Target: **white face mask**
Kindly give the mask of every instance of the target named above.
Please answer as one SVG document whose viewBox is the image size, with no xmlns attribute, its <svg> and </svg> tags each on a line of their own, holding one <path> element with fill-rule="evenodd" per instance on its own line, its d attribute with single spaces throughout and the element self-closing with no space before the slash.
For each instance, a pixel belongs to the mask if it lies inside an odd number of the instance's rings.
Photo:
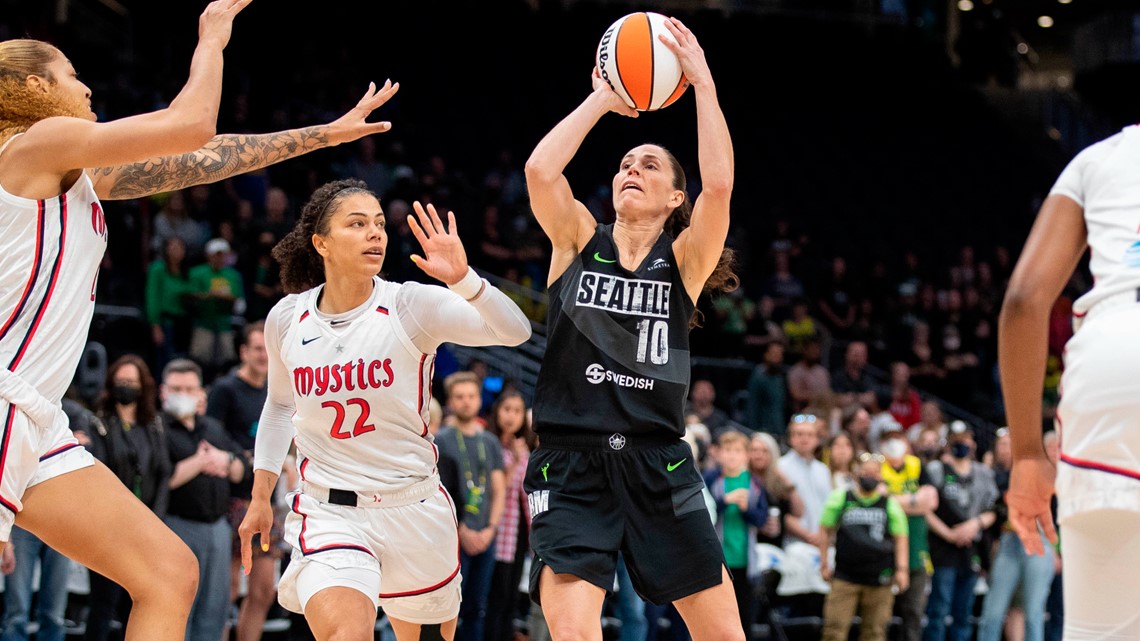
<svg viewBox="0 0 1140 641">
<path fill-rule="evenodd" d="M 196 414 L 198 403 L 198 399 L 192 395 L 172 394 L 168 394 L 163 403 L 163 410 L 175 417 L 179 419 L 184 419 L 192 416 Z"/>
<path fill-rule="evenodd" d="M 891 439 L 882 444 L 882 453 L 887 457 L 893 459 L 898 459 L 904 457 L 907 452 L 907 446 L 905 442 L 899 439 Z"/>
</svg>

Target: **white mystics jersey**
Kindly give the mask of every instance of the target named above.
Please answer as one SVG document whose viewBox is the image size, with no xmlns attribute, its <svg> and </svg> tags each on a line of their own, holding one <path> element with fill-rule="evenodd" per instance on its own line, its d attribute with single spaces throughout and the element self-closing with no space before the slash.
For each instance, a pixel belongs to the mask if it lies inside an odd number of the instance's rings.
<svg viewBox="0 0 1140 641">
<path fill-rule="evenodd" d="M 427 426 L 434 355 L 424 354 L 412 343 L 397 316 L 395 301 L 400 285 L 376 279 L 371 299 L 361 308 L 329 321 L 319 317 L 316 307 L 321 286 L 284 299 L 273 308 L 267 320 L 266 335 L 273 369 L 273 352 L 279 345 L 280 361 L 291 383 L 295 412 L 292 417 L 301 478 L 321 486 L 349 490 L 397 490 L 434 473 L 438 454 Z M 273 380 L 284 381 L 280 374 Z"/>
<path fill-rule="evenodd" d="M 12 370 L 49 400 L 58 404 L 72 380 L 86 342 L 94 307 L 96 278 L 107 243 L 107 229 L 103 211 L 89 178 L 85 172 L 67 192 L 48 199 L 33 200 L 13 195 L 0 188 L 0 303 L 0 366 Z"/>
<path fill-rule="evenodd" d="M 1140 285 L 1140 180 L 1137 172 L 1140 167 L 1140 126 L 1130 126 L 1118 133 L 1085 149 L 1076 156 L 1060 175 L 1050 193 L 1068 196 L 1083 208 L 1089 246 L 1091 251 L 1090 267 L 1094 280 L 1094 287 L 1074 303 L 1074 313 L 1081 317 L 1097 302 L 1118 293 L 1136 290 Z"/>
</svg>

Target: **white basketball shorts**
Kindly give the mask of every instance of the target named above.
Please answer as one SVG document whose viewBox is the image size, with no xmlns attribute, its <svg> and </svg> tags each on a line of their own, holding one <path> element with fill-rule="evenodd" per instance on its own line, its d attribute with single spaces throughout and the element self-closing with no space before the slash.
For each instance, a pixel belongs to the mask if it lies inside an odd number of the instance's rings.
<svg viewBox="0 0 1140 641">
<path fill-rule="evenodd" d="M 288 610 L 302 614 L 311 596 L 328 587 L 347 587 L 363 592 L 390 617 L 413 624 L 445 623 L 458 616 L 460 601 L 459 543 L 455 510 L 451 500 L 435 476 L 395 493 L 359 493 L 356 507 L 325 502 L 329 490 L 306 485 L 289 496 L 291 511 L 285 523 L 285 538 L 293 547 L 290 562 L 278 585 L 279 601 Z"/>
<path fill-rule="evenodd" d="M 1075 335 L 1066 345 L 1061 400 L 1057 417 L 1061 449 L 1056 486 L 1057 490 L 1059 519 L 1062 525 L 1066 518 L 1085 512 L 1108 509 L 1140 511 L 1140 430 L 1136 424 L 1140 413 L 1140 303 L 1135 292 L 1129 292 L 1126 297 L 1099 302 L 1081 322 Z"/>
<path fill-rule="evenodd" d="M 63 413 L 58 414 L 60 420 L 46 428 L 36 424 L 15 406 L 5 401 L 0 401 L 0 482 L 0 541 L 9 541 L 16 514 L 23 509 L 22 498 L 27 488 L 72 471 L 93 465 L 94 458 L 74 437 Z"/>
</svg>

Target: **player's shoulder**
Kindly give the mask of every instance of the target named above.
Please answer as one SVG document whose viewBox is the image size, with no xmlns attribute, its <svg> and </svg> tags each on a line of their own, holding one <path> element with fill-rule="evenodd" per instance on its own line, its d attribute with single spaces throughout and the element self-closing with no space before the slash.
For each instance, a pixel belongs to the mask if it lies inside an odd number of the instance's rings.
<svg viewBox="0 0 1140 641">
<path fill-rule="evenodd" d="M 1084 148 L 1073 158 L 1073 163 L 1085 163 L 1098 161 L 1104 158 L 1120 147 L 1126 140 L 1133 143 L 1140 142 L 1140 125 L 1132 125 L 1116 133 Z"/>
<path fill-rule="evenodd" d="M 290 327 L 303 319 L 307 312 L 307 300 L 311 290 L 299 293 L 286 295 L 271 308 L 265 320 L 267 331 L 273 331 L 278 335 L 284 335 Z"/>
</svg>

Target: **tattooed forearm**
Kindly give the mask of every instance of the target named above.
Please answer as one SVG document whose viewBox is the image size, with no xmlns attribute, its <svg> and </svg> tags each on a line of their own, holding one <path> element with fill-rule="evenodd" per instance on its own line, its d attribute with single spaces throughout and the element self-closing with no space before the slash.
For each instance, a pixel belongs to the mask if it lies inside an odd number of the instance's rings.
<svg viewBox="0 0 1140 641">
<path fill-rule="evenodd" d="M 226 134 L 217 136 L 200 149 L 192 153 L 151 159 L 143 162 L 113 167 L 99 168 L 92 171 L 93 177 L 110 181 L 110 188 L 101 191 L 113 199 L 130 199 L 222 180 L 231 176 L 255 170 L 328 146 L 327 126 L 316 126 L 262 135 Z"/>
</svg>

